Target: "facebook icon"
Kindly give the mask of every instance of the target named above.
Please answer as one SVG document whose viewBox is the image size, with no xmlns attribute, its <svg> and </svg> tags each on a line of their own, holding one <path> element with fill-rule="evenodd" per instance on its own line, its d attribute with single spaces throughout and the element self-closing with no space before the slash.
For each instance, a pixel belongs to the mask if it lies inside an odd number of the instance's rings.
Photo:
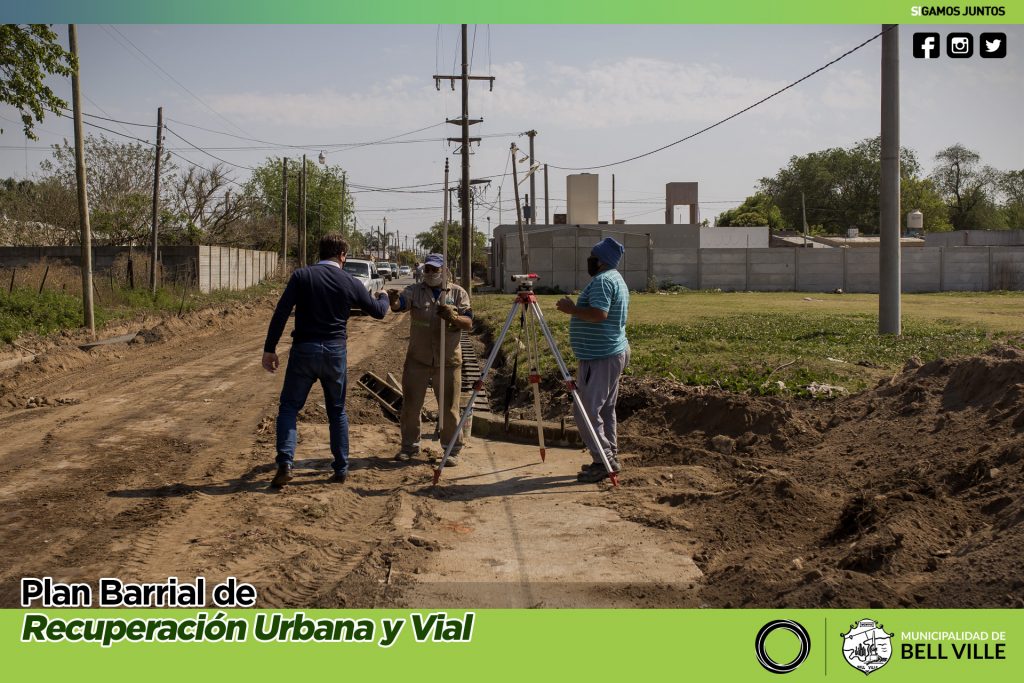
<svg viewBox="0 0 1024 683">
<path fill-rule="evenodd" d="M 930 59 L 939 57 L 939 33 L 913 33 L 913 56 L 916 58 Z"/>
</svg>

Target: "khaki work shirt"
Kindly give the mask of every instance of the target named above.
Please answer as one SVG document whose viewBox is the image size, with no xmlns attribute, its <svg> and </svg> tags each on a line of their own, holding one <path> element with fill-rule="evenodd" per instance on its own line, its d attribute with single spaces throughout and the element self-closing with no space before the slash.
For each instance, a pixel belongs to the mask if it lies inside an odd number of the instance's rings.
<svg viewBox="0 0 1024 683">
<path fill-rule="evenodd" d="M 461 331 L 438 316 L 437 309 L 441 302 L 454 306 L 460 316 L 467 315 L 471 308 L 469 295 L 460 285 L 448 283 L 448 290 L 435 300 L 432 288 L 424 283 L 407 286 L 401 294 L 404 304 L 401 310 L 410 312 L 410 340 L 406 358 L 423 364 L 435 367 L 440 365 L 440 327 L 443 323 L 446 327 L 445 342 L 445 366 L 458 366 L 462 364 L 461 343 Z"/>
</svg>

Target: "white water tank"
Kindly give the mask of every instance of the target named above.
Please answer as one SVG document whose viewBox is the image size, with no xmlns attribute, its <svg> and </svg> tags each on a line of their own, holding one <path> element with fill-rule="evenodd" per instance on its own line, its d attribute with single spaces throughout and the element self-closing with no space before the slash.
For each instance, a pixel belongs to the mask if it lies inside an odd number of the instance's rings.
<svg viewBox="0 0 1024 683">
<path fill-rule="evenodd" d="M 599 187 L 597 174 L 575 174 L 567 176 L 567 223 L 571 225 L 593 225 L 598 224 L 598 191 Z"/>
<path fill-rule="evenodd" d="M 907 227 L 908 230 L 923 230 L 923 213 L 919 210 L 915 210 L 908 213 L 906 217 Z"/>
</svg>

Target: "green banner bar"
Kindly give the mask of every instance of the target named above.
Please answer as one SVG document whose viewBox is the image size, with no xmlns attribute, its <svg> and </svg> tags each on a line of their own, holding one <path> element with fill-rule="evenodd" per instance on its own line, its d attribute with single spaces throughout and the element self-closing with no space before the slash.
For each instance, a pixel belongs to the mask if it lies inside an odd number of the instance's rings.
<svg viewBox="0 0 1024 683">
<path fill-rule="evenodd" d="M 0 613 L 0 652 L 7 681 L 96 680 L 293 680 L 297 675 L 376 680 L 699 680 L 709 676 L 721 681 L 863 681 L 865 673 L 876 673 L 872 681 L 1018 681 L 1024 676 L 1024 612 L 1018 610 L 444 610 L 444 617 L 432 611 L 7 610 Z M 34 626 L 46 623 L 52 636 L 69 628 L 99 633 L 110 620 L 143 626 L 121 627 L 122 636 L 104 647 L 100 642 L 21 642 Z M 122 635 L 126 627 L 142 631 L 148 618 L 188 626 L 204 613 L 200 627 L 184 630 L 188 642 L 131 642 Z M 256 638 L 257 614 L 268 633 L 291 639 L 262 642 Z M 224 642 L 222 624 L 245 630 L 238 642 Z M 394 642 L 381 644 L 387 620 Z M 790 673 L 772 673 L 769 668 L 792 668 Z M 417 641 L 416 623 L 423 625 Z"/>
<path fill-rule="evenodd" d="M 817 0 L 789 0 L 785 3 L 761 0 L 719 0 L 715 2 L 680 2 L 676 0 L 524 0 L 488 3 L 459 0 L 442 2 L 434 0 L 389 0 L 377 3 L 360 0 L 294 0 L 287 2 L 264 0 L 179 0 L 165 3 L 143 2 L 136 0 L 3 0 L 0 11 L 8 22 L 151 23 L 475 23 L 634 24 L 657 23 L 725 24 L 912 23 L 924 24 L 1019 23 L 1024 21 L 1024 4 L 946 2 L 929 5 L 919 0 L 900 2 L 892 0 L 860 0 L 856 2 L 821 2 Z"/>
</svg>

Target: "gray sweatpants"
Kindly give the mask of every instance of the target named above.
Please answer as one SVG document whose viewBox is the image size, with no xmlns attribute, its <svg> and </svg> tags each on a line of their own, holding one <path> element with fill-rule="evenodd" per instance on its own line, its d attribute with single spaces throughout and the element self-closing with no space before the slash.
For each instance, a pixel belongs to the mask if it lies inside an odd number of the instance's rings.
<svg viewBox="0 0 1024 683">
<path fill-rule="evenodd" d="M 629 363 L 630 357 L 630 349 L 628 345 L 624 352 L 615 356 L 592 360 L 580 360 L 577 375 L 577 387 L 580 398 L 587 415 L 590 419 L 598 439 L 596 444 L 590 437 L 578 408 L 574 402 L 574 415 L 579 432 L 592 456 L 594 462 L 602 464 L 600 453 L 603 451 L 610 460 L 615 459 L 618 453 L 617 438 L 617 421 L 615 409 L 617 401 L 620 376 Z"/>
</svg>

